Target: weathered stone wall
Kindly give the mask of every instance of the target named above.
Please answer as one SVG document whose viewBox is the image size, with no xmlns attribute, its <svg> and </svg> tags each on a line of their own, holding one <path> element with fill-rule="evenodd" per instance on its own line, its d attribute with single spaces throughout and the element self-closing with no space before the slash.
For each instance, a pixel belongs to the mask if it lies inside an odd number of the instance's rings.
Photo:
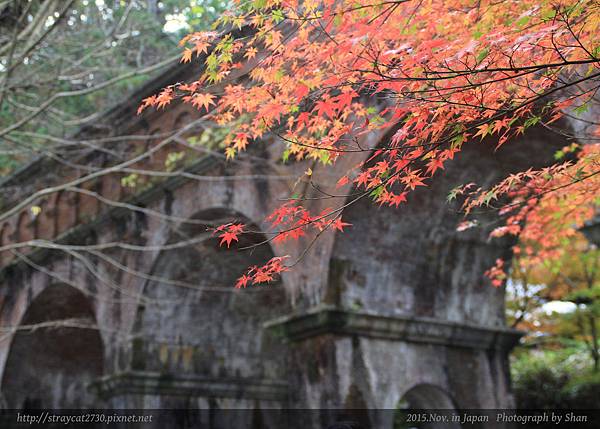
<svg viewBox="0 0 600 429">
<path fill-rule="evenodd" d="M 0 324 L 7 328 L 49 321 L 84 316 L 96 329 L 68 327 L 38 331 L 33 343 L 26 332 L 7 333 L 0 340 L 0 386 L 5 406 L 100 406 L 152 408 L 394 408 L 403 397 L 419 407 L 493 408 L 511 406 L 507 355 L 519 335 L 504 329 L 503 289 L 493 289 L 481 274 L 498 256 L 507 256 L 509 242 L 488 242 L 486 228 L 457 234 L 458 212 L 444 201 L 450 188 L 471 180 L 487 185 L 511 171 L 548 163 L 560 140 L 541 131 L 520 142 L 521 150 L 502 149 L 496 154 L 485 144 L 469 144 L 465 151 L 429 189 L 413 193 L 407 206 L 397 210 L 376 207 L 364 199 L 346 208 L 344 220 L 353 224 L 344 234 L 325 234 L 298 266 L 274 285 L 235 292 L 230 285 L 245 267 L 301 249 L 308 241 L 280 246 L 264 245 L 253 251 L 224 251 L 205 229 L 226 219 L 237 219 L 267 233 L 264 218 L 289 194 L 297 173 L 306 170 L 306 165 L 283 166 L 279 161 L 280 145 L 258 145 L 242 163 L 226 163 L 216 156 L 191 156 L 185 172 L 195 175 L 140 179 L 135 188 L 121 187 L 121 179 L 130 172 L 113 172 L 57 192 L 45 193 L 19 210 L 11 210 L 19 200 L 17 182 L 25 193 L 74 180 L 91 171 L 41 162 L 4 183 L 6 216 L 0 231 L 1 245 L 49 238 L 68 246 L 58 249 L 38 240 L 1 253 Z M 198 117 L 184 106 L 134 117 L 130 106 L 113 113 L 112 135 L 163 135 Z M 104 167 L 161 144 L 162 139 L 142 139 L 110 146 L 117 156 L 94 151 L 70 163 Z M 34 361 L 42 344 L 47 355 L 57 355 L 56 344 L 93 344 L 95 366 L 80 365 L 86 354 L 70 353 L 43 366 Z M 173 139 L 148 159 L 135 164 L 135 168 L 161 170 L 169 152 L 195 150 Z M 375 427 L 392 427 L 389 418 L 370 411 L 362 417 Z M 46 299 L 49 289 L 56 296 L 73 296 L 78 305 Z M 92 382 L 91 389 L 82 394 L 69 378 Z M 241 248 L 265 239 L 259 232 L 235 247 Z M 29 386 L 36 376 L 45 380 L 38 391 L 18 386 Z M 313 180 L 327 182 L 326 171 L 316 167 Z M 322 420 L 314 413 L 306 427 L 321 427 Z M 364 143 L 374 147 L 382 136 L 373 134 Z M 192 240 L 187 247 L 165 248 L 182 240 Z M 135 248 L 111 246 L 114 242 L 127 242 Z M 41 307 L 48 310 L 46 317 L 35 316 Z M 33 204 L 42 208 L 37 216 L 30 210 Z M 132 211 L 124 202 L 142 207 Z M 326 202 L 314 201 L 317 211 Z"/>
<path fill-rule="evenodd" d="M 59 305 L 43 299 L 47 290 L 80 290 L 102 348 L 93 349 L 102 364 L 90 377 L 90 367 L 78 366 L 77 353 L 51 357 L 56 348 L 46 346 L 83 338 L 82 330 L 73 327 L 37 330 L 35 342 L 21 340 L 29 335 L 26 331 L 5 336 L 0 346 L 3 375 L 2 392 L 5 405 L 12 408 L 50 406 L 64 407 L 109 406 L 153 408 L 213 405 L 217 408 L 280 406 L 287 396 L 286 373 L 286 347 L 263 331 L 261 323 L 283 313 L 288 309 L 281 284 L 241 294 L 230 286 L 245 267 L 264 262 L 274 255 L 268 245 L 246 252 L 222 249 L 206 230 L 208 225 L 221 223 L 225 217 L 257 225 L 274 206 L 277 196 L 284 196 L 288 189 L 284 181 L 265 182 L 231 178 L 234 173 L 241 175 L 273 174 L 263 157 L 241 168 L 225 166 L 218 158 L 207 157 L 190 168 L 196 173 L 208 176 L 206 181 L 182 180 L 180 176 L 138 183 L 132 191 L 120 185 L 124 172 L 101 175 L 92 187 L 87 181 L 82 187 L 98 194 L 101 198 L 69 189 L 43 196 L 9 217 L 4 224 L 2 245 L 30 240 L 53 239 L 72 248 L 48 249 L 40 242 L 3 253 L 3 296 L 1 314 L 3 327 L 28 325 L 41 322 L 28 316 L 31 308 Z M 151 114 L 114 133 L 118 134 L 162 134 L 176 128 L 197 115 L 181 106 L 163 114 Z M 190 149 L 173 142 L 144 162 L 136 163 L 135 168 L 162 170 L 168 153 Z M 101 253 L 76 246 L 99 246 L 121 241 L 145 248 L 142 252 L 109 247 Z M 85 172 L 63 169 L 55 183 L 75 180 Z M 67 381 L 94 382 L 84 395 Z M 265 239 L 262 235 L 249 236 L 236 247 L 243 247 Z M 187 247 L 159 250 L 183 239 L 195 241 Z M 145 207 L 142 211 L 131 211 L 120 206 L 123 201 Z M 52 322 L 71 315 L 67 310 L 43 320 Z M 35 378 L 49 380 L 36 389 L 29 389 Z M 37 354 L 41 360 L 53 358 L 46 366 L 32 360 Z M 41 214 L 33 217 L 30 206 L 41 206 Z M 38 354 L 39 345 L 46 347 L 46 354 Z M 25 189 L 35 190 L 35 184 Z"/>
</svg>

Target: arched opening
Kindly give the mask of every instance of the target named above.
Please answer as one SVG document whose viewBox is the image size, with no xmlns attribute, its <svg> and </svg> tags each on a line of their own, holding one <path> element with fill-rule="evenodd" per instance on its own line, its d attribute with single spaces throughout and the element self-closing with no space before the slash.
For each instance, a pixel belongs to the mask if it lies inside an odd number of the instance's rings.
<svg viewBox="0 0 600 429">
<path fill-rule="evenodd" d="M 413 387 L 406 392 L 397 404 L 394 419 L 394 429 L 458 429 L 461 427 L 459 423 L 450 421 L 446 422 L 442 421 L 438 422 L 434 421 L 436 416 L 442 417 L 446 416 L 450 418 L 451 414 L 447 413 L 456 409 L 451 398 L 444 390 L 437 386 L 430 384 L 420 384 Z M 424 416 L 424 418 L 412 418 L 416 415 Z"/>
<path fill-rule="evenodd" d="M 102 176 L 102 186 L 101 186 L 103 198 L 112 201 L 117 201 L 121 199 L 121 195 L 123 191 L 123 188 L 121 184 L 121 176 L 117 173 L 115 174 L 110 174 Z"/>
<path fill-rule="evenodd" d="M 89 407 L 95 404 L 94 397 L 87 387 L 90 382 L 103 374 L 103 344 L 95 323 L 94 313 L 90 303 L 84 294 L 72 287 L 59 284 L 50 286 L 46 289 L 32 302 L 24 316 L 19 329 L 13 338 L 2 381 L 2 392 L 9 409 L 64 408 L 72 408 Z"/>
<path fill-rule="evenodd" d="M 73 192 L 60 191 L 56 199 L 55 210 L 55 223 L 56 221 L 55 230 L 57 235 L 61 234 L 74 226 L 76 221 L 75 216 L 75 210 L 73 201 L 74 197 Z"/>
<path fill-rule="evenodd" d="M 196 126 L 179 135 L 179 137 L 165 147 L 166 154 L 163 168 L 169 171 L 176 170 L 182 167 L 189 162 L 190 156 L 193 156 L 194 151 L 185 143 L 193 145 L 197 144 L 202 133 L 202 129 Z M 172 130 L 174 134 L 182 132 L 183 128 L 189 125 L 193 120 L 193 115 L 188 112 L 182 112 L 175 119 Z"/>
<path fill-rule="evenodd" d="M 33 227 L 32 216 L 28 211 L 24 211 L 20 213 L 17 224 L 17 239 L 19 242 L 23 242 L 31 240 L 34 238 Z"/>
<path fill-rule="evenodd" d="M 192 117 L 192 115 L 188 112 L 181 112 L 176 118 L 174 122 L 173 129 L 174 132 L 178 132 L 181 128 L 191 121 Z"/>
<path fill-rule="evenodd" d="M 84 191 L 78 194 L 77 215 L 77 222 L 84 222 L 88 221 L 98 213 L 100 208 L 100 202 L 97 197 L 92 194 L 101 194 L 101 181 L 97 180 L 92 181 L 87 181 L 80 186 Z"/>
<path fill-rule="evenodd" d="M 192 125 L 192 123 L 201 117 L 195 112 L 184 111 L 178 115 L 174 121 L 172 132 L 177 133 L 182 132 L 185 127 L 189 128 L 180 136 L 186 140 L 193 145 L 195 144 L 202 135 L 206 129 L 201 125 L 203 124 L 196 123 Z M 189 141 L 190 136 L 193 140 Z M 185 148 L 184 147 L 180 147 L 180 150 Z"/>
<path fill-rule="evenodd" d="M 164 155 L 165 150 L 163 146 L 163 148 L 147 156 L 144 161 L 146 168 L 156 171 L 162 171 L 164 167 L 164 163 L 166 159 L 166 155 Z M 160 128 L 156 128 L 149 132 L 146 140 L 144 144 L 144 153 L 151 151 L 155 146 L 159 145 L 162 141 L 162 139 L 157 137 L 163 132 Z"/>
<path fill-rule="evenodd" d="M 244 217 L 224 209 L 204 210 L 193 218 L 194 224 L 187 223 L 171 230 L 168 249 L 163 250 L 154 264 L 151 280 L 146 284 L 144 292 L 145 301 L 139 308 L 135 326 L 136 338 L 132 345 L 132 369 L 140 371 L 159 372 L 163 374 L 195 374 L 212 377 L 239 377 L 276 378 L 281 376 L 284 350 L 263 331 L 262 323 L 286 312 L 284 292 L 279 282 L 244 290 L 234 290 L 235 281 L 249 266 L 262 265 L 275 255 L 266 243 L 248 251 L 241 249 L 265 240 L 262 234 L 241 235 L 239 242 L 232 243 L 231 248 L 219 246 L 219 239 L 207 231 L 207 227 L 234 221 L 249 223 Z"/>
<path fill-rule="evenodd" d="M 38 205 L 40 209 L 37 219 L 36 238 L 41 239 L 49 239 L 53 238 L 54 234 L 54 220 L 52 211 L 54 207 L 51 198 L 41 200 Z M 54 193 L 54 198 L 56 195 Z"/>
</svg>

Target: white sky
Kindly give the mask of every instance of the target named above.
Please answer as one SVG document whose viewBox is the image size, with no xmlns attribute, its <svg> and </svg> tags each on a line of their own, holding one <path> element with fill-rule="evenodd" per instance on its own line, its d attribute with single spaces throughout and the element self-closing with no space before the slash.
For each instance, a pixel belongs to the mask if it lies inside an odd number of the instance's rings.
<svg viewBox="0 0 600 429">
<path fill-rule="evenodd" d="M 166 22 L 163 27 L 163 31 L 170 33 L 175 33 L 187 27 L 186 17 L 182 14 L 167 14 L 165 18 L 166 18 Z"/>
<path fill-rule="evenodd" d="M 554 312 L 563 314 L 573 312 L 578 307 L 574 303 L 570 302 L 558 301 L 550 301 L 542 306 L 541 308 L 546 314 L 550 314 Z"/>
</svg>

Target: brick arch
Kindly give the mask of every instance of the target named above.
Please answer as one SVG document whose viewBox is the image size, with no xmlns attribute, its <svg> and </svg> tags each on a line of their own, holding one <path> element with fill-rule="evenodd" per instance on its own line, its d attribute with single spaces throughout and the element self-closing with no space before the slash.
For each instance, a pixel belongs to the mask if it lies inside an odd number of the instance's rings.
<svg viewBox="0 0 600 429">
<path fill-rule="evenodd" d="M 187 125 L 193 120 L 198 118 L 198 114 L 194 115 L 195 112 L 183 111 L 177 115 L 173 123 L 173 132 L 176 133 L 180 131 L 180 129 Z M 176 163 L 177 167 L 181 167 L 185 161 L 185 158 L 196 155 L 194 149 L 175 141 L 174 143 L 167 146 L 167 151 L 175 152 L 179 153 L 183 152 L 184 158 Z M 196 125 L 179 137 L 189 143 L 188 138 L 194 138 L 197 142 L 204 132 L 204 127 Z"/>
<path fill-rule="evenodd" d="M 218 207 L 232 213 L 241 214 L 240 218 L 246 219 L 253 224 L 260 225 L 262 229 L 270 226 L 264 219 L 278 206 L 280 202 L 274 198 L 286 195 L 289 189 L 284 181 L 276 181 L 270 184 L 270 187 L 261 189 L 262 193 L 258 191 L 253 180 L 239 181 L 221 180 L 215 175 L 215 181 L 197 182 L 192 180 L 172 190 L 172 214 L 180 218 L 193 218 L 201 212 L 214 210 Z M 218 163 L 214 163 L 215 168 L 222 168 Z M 269 171 L 272 175 L 276 175 L 277 171 Z M 268 197 L 274 197 L 270 200 L 264 201 Z M 240 174 L 246 174 L 245 170 Z"/>
<path fill-rule="evenodd" d="M 55 236 L 55 230 L 54 213 L 56 198 L 57 194 L 53 194 L 51 197 L 41 200 L 38 204 L 41 210 L 37 218 L 36 238 L 49 240 Z"/>
<path fill-rule="evenodd" d="M 222 378 L 225 384 L 241 378 L 262 379 L 280 379 L 284 376 L 283 362 L 284 350 L 279 343 L 265 333 L 261 327 L 264 322 L 286 312 L 286 301 L 281 281 L 260 289 L 236 290 L 232 287 L 236 279 L 248 265 L 262 264 L 272 257 L 273 253 L 268 246 L 262 246 L 253 252 L 235 251 L 242 247 L 264 240 L 264 235 L 257 233 L 247 236 L 229 250 L 220 247 L 217 238 L 206 232 L 206 226 L 230 220 L 250 223 L 247 218 L 224 208 L 214 208 L 196 213 L 192 218 L 202 222 L 198 224 L 180 224 L 171 230 L 167 244 L 174 245 L 182 240 L 199 239 L 186 246 L 160 252 L 155 260 L 150 274 L 155 279 L 149 279 L 144 286 L 143 295 L 147 300 L 140 302 L 133 331 L 134 340 L 131 345 L 131 366 L 133 371 Z M 228 358 L 236 355 L 234 361 Z"/>
<path fill-rule="evenodd" d="M 135 181 L 135 187 L 122 186 L 122 182 L 123 178 L 130 177 L 134 173 L 120 172 L 108 175 L 102 178 L 101 183 L 96 186 L 101 187 L 104 196 L 108 199 L 116 201 L 123 197 L 130 196 L 136 193 L 138 188 L 139 189 L 146 185 L 150 178 L 140 174 Z M 129 133 L 137 137 L 132 140 L 126 140 L 119 145 L 119 150 L 120 156 L 117 163 L 126 162 L 138 157 L 147 151 L 149 146 L 149 132 L 150 126 L 144 119 L 140 125 L 129 130 Z M 148 156 L 133 164 L 129 164 L 129 168 L 138 169 L 148 169 L 151 162 Z M 109 161 L 106 166 L 112 165 Z"/>
<path fill-rule="evenodd" d="M 179 128 L 185 125 L 185 122 L 189 121 L 192 117 L 191 113 L 187 111 L 183 111 L 176 116 L 174 121 L 173 122 L 173 127 L 172 127 L 174 131 L 178 131 Z"/>
<path fill-rule="evenodd" d="M 164 167 L 164 162 L 166 158 L 165 152 L 165 148 L 155 152 L 148 156 L 144 163 L 147 168 L 154 170 L 162 170 Z M 158 127 L 153 129 L 148 133 L 148 137 L 144 143 L 144 151 L 148 151 L 161 142 L 160 139 L 155 138 L 155 136 L 161 134 L 163 131 L 161 127 Z"/>
<path fill-rule="evenodd" d="M 74 226 L 76 222 L 76 209 L 75 205 L 76 197 L 72 192 L 62 190 L 58 193 L 56 198 L 54 214 L 55 218 L 55 225 L 56 237 Z"/>
<path fill-rule="evenodd" d="M 182 128 L 186 126 L 191 122 L 200 118 L 200 116 L 197 111 L 189 110 L 184 110 L 177 114 L 173 122 L 172 128 L 171 128 L 174 132 L 178 132 Z M 184 138 L 193 135 L 198 135 L 204 132 L 205 129 L 204 126 L 197 124 L 185 133 L 183 135 Z"/>
<path fill-rule="evenodd" d="M 77 197 L 77 222 L 81 223 L 86 221 L 97 214 L 98 214 L 100 207 L 100 202 L 95 196 L 87 193 L 79 193 Z M 98 180 L 93 181 L 88 181 L 81 185 L 82 189 L 93 193 L 102 194 L 102 182 Z"/>
<path fill-rule="evenodd" d="M 104 346 L 96 324 L 96 319 L 92 304 L 86 295 L 73 287 L 62 284 L 54 284 L 47 287 L 33 299 L 24 314 L 19 324 L 21 328 L 12 338 L 3 373 L 1 388 L 7 406 L 14 409 L 33 408 L 86 407 L 96 403 L 93 395 L 88 391 L 87 384 L 102 375 L 104 364 Z"/>
<path fill-rule="evenodd" d="M 101 195 L 106 199 L 110 201 L 119 201 L 122 195 L 121 176 L 117 173 L 110 173 L 102 176 L 101 181 Z"/>
<path fill-rule="evenodd" d="M 250 218 L 233 209 L 225 207 L 211 207 L 203 209 L 188 217 L 188 221 L 181 222 L 172 226 L 163 245 L 168 246 L 179 241 L 185 241 L 196 237 L 199 239 L 188 246 L 192 247 L 205 244 L 212 250 L 219 253 L 219 258 L 229 258 L 229 263 L 237 259 L 243 260 L 249 257 L 256 266 L 265 262 L 276 254 L 272 246 L 267 241 L 266 235 L 260 232 L 260 227 Z M 233 241 L 229 249 L 220 245 L 220 239 L 211 232 L 215 227 L 229 222 L 246 224 L 246 229 L 251 232 L 240 235 L 238 243 Z M 232 264 L 226 269 L 227 279 L 221 282 L 216 286 L 230 286 L 244 270 L 245 266 Z M 157 262 L 169 252 L 163 250 L 156 257 L 153 263 L 152 274 L 156 269 Z M 260 245 L 251 249 L 245 249 L 255 244 Z M 192 266 L 193 270 L 198 266 Z"/>
<path fill-rule="evenodd" d="M 155 136 L 162 133 L 163 131 L 161 127 L 157 127 L 152 129 L 152 131 L 148 131 L 148 135 L 145 141 L 144 142 L 144 151 L 146 151 L 157 145 L 160 142 Z"/>
<path fill-rule="evenodd" d="M 17 242 L 23 242 L 28 241 L 33 239 L 35 234 L 35 220 L 32 213 L 28 210 L 24 210 L 19 214 L 17 223 L 16 238 Z"/>
</svg>

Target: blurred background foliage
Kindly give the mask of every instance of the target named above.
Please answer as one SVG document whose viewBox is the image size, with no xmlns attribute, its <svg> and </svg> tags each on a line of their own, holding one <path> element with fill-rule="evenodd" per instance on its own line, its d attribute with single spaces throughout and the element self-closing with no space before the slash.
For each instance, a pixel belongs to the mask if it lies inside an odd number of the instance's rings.
<svg viewBox="0 0 600 429">
<path fill-rule="evenodd" d="M 542 264 L 526 269 L 515 260 L 507 289 L 507 318 L 511 325 L 526 332 L 521 346 L 513 352 L 511 370 L 516 403 L 519 408 L 567 409 L 573 408 L 591 409 L 600 407 L 600 249 L 579 232 L 564 244 L 568 250 L 562 258 L 553 261 L 545 260 Z"/>
<path fill-rule="evenodd" d="M 186 32 L 208 29 L 228 4 L 223 0 L 136 0 L 132 1 L 112 0 L 28 0 L 0 1 L 0 131 L 0 175 L 6 175 L 37 154 L 56 155 L 55 148 L 66 148 L 70 145 L 66 140 L 80 128 L 95 123 L 108 108 L 122 101 L 124 96 L 177 61 L 181 51 L 176 44 Z M 43 102 L 56 94 L 80 92 L 59 97 L 52 105 L 29 120 Z M 3 132 L 20 121 L 27 122 L 11 132 Z"/>
<path fill-rule="evenodd" d="M 580 342 L 574 342 L 555 349 L 545 349 L 529 350 L 521 348 L 514 353 L 511 367 L 513 387 L 517 408 L 525 409 L 598 409 L 600 399 L 600 373 L 594 370 L 585 346 Z"/>
</svg>

